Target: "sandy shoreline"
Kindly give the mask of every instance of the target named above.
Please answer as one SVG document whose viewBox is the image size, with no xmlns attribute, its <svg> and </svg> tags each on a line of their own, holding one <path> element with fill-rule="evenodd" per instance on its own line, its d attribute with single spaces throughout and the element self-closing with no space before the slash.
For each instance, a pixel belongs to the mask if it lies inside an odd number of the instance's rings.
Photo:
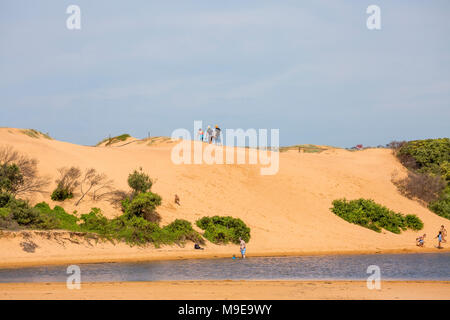
<svg viewBox="0 0 450 320">
<path fill-rule="evenodd" d="M 144 282 L 113 282 L 81 283 L 81 289 L 68 290 L 65 283 L 0 283 L 0 300 L 25 299 L 67 299 L 71 300 L 88 299 L 155 299 L 160 300 L 211 299 L 224 300 L 233 299 L 244 300 L 248 299 L 257 300 L 269 299 L 278 300 L 341 299 L 361 299 L 365 300 L 388 299 L 437 299 L 446 300 L 450 299 L 450 281 L 382 281 L 380 290 L 369 290 L 365 281 L 259 281 L 166 281 Z"/>
</svg>

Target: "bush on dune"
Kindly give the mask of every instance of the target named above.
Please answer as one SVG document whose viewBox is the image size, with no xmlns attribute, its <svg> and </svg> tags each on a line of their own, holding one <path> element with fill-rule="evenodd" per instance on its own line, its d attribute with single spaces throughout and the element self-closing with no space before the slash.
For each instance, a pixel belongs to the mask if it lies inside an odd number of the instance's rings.
<svg viewBox="0 0 450 320">
<path fill-rule="evenodd" d="M 159 222 L 161 219 L 160 215 L 155 211 L 156 207 L 161 204 L 161 198 L 159 195 L 149 192 L 138 194 L 131 202 L 127 201 L 124 202 L 125 210 L 125 216 L 129 218 L 134 217 L 134 216 L 143 218 L 151 222 Z"/>
<path fill-rule="evenodd" d="M 73 198 L 75 188 L 80 184 L 79 179 L 81 176 L 81 170 L 76 167 L 71 167 L 69 168 L 63 167 L 58 169 L 59 175 L 60 175 L 56 181 L 57 185 L 56 189 L 52 192 L 51 199 L 55 201 L 62 201 Z"/>
<path fill-rule="evenodd" d="M 204 217 L 195 222 L 200 229 L 205 230 L 204 237 L 210 241 L 217 244 L 226 244 L 230 242 L 235 244 L 239 244 L 239 237 L 241 237 L 244 241 L 248 242 L 250 239 L 250 229 L 241 219 L 230 217 L 212 216 L 214 217 Z"/>
<path fill-rule="evenodd" d="M 372 200 L 360 199 L 348 201 L 345 199 L 341 199 L 332 201 L 333 206 L 331 211 L 348 222 L 356 224 L 380 233 L 382 229 L 398 234 L 408 229 L 417 230 L 421 230 L 423 227 L 423 222 L 415 215 L 410 214 L 405 216 L 376 203 Z"/>
</svg>

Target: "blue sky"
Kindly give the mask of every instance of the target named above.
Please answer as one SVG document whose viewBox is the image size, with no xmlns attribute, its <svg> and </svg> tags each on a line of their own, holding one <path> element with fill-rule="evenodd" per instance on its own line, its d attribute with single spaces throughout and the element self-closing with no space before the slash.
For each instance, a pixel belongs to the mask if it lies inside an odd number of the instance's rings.
<svg viewBox="0 0 450 320">
<path fill-rule="evenodd" d="M 361 143 L 365 145 L 384 144 L 393 141 L 450 136 L 450 1 L 377 1 L 266 1 L 262 0 L 96 1 L 43 1 L 3 0 L 0 4 L 0 126 L 38 129 L 60 140 L 91 145 L 109 135 L 128 133 L 139 138 L 151 135 L 169 135 L 177 128 L 192 128 L 194 119 L 225 128 L 279 128 L 281 145 L 308 143 L 346 147 Z M 371 31 L 366 28 L 366 7 L 376 3 L 381 9 L 381 30 Z M 81 7 L 81 30 L 67 30 L 66 25 L 66 9 L 71 3 Z"/>
</svg>

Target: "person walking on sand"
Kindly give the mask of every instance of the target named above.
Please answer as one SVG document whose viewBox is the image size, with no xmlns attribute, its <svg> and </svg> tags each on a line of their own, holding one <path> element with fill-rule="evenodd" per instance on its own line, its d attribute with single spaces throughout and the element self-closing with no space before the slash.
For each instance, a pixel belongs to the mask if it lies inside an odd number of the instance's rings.
<svg viewBox="0 0 450 320">
<path fill-rule="evenodd" d="M 416 239 L 416 245 L 420 247 L 423 247 L 424 246 L 424 242 L 426 235 L 427 234 L 422 234 L 424 235 L 417 238 Z"/>
<path fill-rule="evenodd" d="M 208 143 L 211 143 L 213 138 L 213 132 L 212 128 L 208 125 L 208 128 L 206 132 L 208 134 L 206 135 Z"/>
<path fill-rule="evenodd" d="M 440 230 L 442 233 L 442 242 L 446 243 L 447 242 L 446 240 L 447 232 L 444 226 L 445 225 L 441 225 L 441 230 Z"/>
<path fill-rule="evenodd" d="M 176 193 L 175 195 L 175 199 L 174 200 L 175 204 L 180 205 L 180 199 L 178 195 Z"/>
<path fill-rule="evenodd" d="M 442 238 L 442 231 L 439 231 L 439 233 L 435 238 L 439 239 L 438 240 L 438 244 L 437 248 L 440 249 L 444 248 L 441 246 Z"/>
<path fill-rule="evenodd" d="M 214 137 L 215 139 L 215 144 L 217 145 L 221 144 L 221 130 L 218 126 L 217 124 L 215 127 Z"/>
<path fill-rule="evenodd" d="M 244 240 L 240 237 L 239 239 L 240 243 L 240 250 L 242 258 L 243 259 L 245 259 L 246 258 L 245 254 L 246 256 L 246 244 Z"/>
</svg>

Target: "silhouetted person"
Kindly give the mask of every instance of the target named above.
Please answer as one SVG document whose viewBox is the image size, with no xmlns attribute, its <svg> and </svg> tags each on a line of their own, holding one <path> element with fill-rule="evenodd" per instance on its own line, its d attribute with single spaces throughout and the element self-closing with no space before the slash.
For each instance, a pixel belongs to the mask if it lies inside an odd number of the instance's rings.
<svg viewBox="0 0 450 320">
<path fill-rule="evenodd" d="M 178 205 L 180 205 L 180 199 L 178 195 L 176 194 L 175 193 L 175 198 L 174 202 Z"/>
</svg>

